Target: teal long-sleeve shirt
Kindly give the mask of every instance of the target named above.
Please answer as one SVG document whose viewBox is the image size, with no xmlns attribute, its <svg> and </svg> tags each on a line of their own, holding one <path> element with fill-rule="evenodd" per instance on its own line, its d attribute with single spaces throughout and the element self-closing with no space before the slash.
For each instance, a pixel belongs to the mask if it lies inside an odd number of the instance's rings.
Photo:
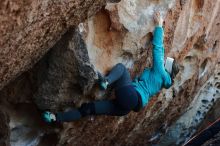
<svg viewBox="0 0 220 146">
<path fill-rule="evenodd" d="M 134 88 L 140 93 L 142 101 L 142 107 L 144 107 L 148 102 L 150 98 L 151 97 L 160 91 L 163 87 L 168 88 L 172 85 L 171 77 L 170 76 L 168 72 L 166 72 L 164 65 L 164 48 L 163 41 L 164 35 L 163 28 L 158 26 L 156 28 L 155 26 L 153 41 L 152 40 L 153 48 L 153 54 L 152 52 L 153 58 L 153 64 L 151 68 L 145 68 L 141 75 L 134 80 L 133 83 Z"/>
</svg>

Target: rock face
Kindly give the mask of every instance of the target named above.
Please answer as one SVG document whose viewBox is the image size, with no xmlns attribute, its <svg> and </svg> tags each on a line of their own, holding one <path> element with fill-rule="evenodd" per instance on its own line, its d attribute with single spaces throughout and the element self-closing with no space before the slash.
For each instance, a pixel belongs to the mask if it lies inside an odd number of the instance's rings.
<svg viewBox="0 0 220 146">
<path fill-rule="evenodd" d="M 83 21 L 90 16 L 94 15 L 105 3 L 105 0 L 95 0 L 97 1 L 89 0 L 83 1 L 85 0 L 55 1 L 36 1 L 38 0 L 18 1 L 2 0 L 0 3 L 1 7 L 0 12 L 0 47 L 1 51 L 0 56 L 0 63 L 1 67 L 0 72 L 0 89 L 24 71 L 32 67 L 60 38 L 66 31 L 70 26 L 78 25 L 78 23 Z"/>
<path fill-rule="evenodd" d="M 143 1 L 129 0 L 127 1 L 122 1 L 116 4 L 108 4 L 105 10 L 103 10 L 99 13 L 92 19 L 89 20 L 88 23 L 81 24 L 82 31 L 86 36 L 87 47 L 92 64 L 94 64 L 97 69 L 105 71 L 112 67 L 112 66 L 118 62 L 122 62 L 127 65 L 128 68 L 133 68 L 136 61 L 138 61 L 145 55 L 145 60 L 147 57 L 147 63 L 149 59 L 145 54 L 150 50 L 149 47 L 150 39 L 152 32 L 154 28 L 154 23 L 152 17 L 154 10 L 160 10 L 164 17 L 169 8 L 171 8 L 174 4 L 175 0 L 161 1 Z"/>
<path fill-rule="evenodd" d="M 93 68 L 92 64 L 90 64 L 88 53 L 84 42 L 81 37 L 79 33 L 76 29 L 72 28 L 67 32 L 57 44 L 53 47 L 49 53 L 46 61 L 47 63 L 47 68 L 43 69 L 46 71 L 45 74 L 46 76 L 42 79 L 43 81 L 39 88 L 39 92 L 35 96 L 35 101 L 39 108 L 43 110 L 49 109 L 58 110 L 66 104 L 73 104 L 80 100 L 89 93 L 95 82 L 96 74 Z"/>
<path fill-rule="evenodd" d="M 176 144 L 179 145 L 189 139 L 196 130 L 198 125 L 203 121 L 207 113 L 213 106 L 215 102 L 219 100 L 220 98 L 219 86 L 220 84 L 220 62 L 217 66 L 216 64 L 214 75 L 209 78 L 204 84 L 195 96 L 189 107 L 187 109 L 185 113 L 177 120 L 175 124 L 174 124 L 170 127 L 168 129 L 165 136 L 161 139 L 160 145 L 172 145 Z M 218 107 L 214 108 L 217 109 L 217 108 Z M 219 117 L 214 117 L 217 118 Z"/>
<path fill-rule="evenodd" d="M 205 0 L 169 0 L 165 1 L 159 0 L 122 0 L 117 3 L 109 3 L 95 15 L 82 23 L 88 13 L 93 14 L 105 3 L 101 1 L 90 1 L 70 3 L 60 2 L 45 2 L 41 4 L 30 2 L 36 9 L 31 9 L 31 14 L 28 10 L 28 3 L 22 5 L 25 9 L 18 7 L 13 8 L 25 13 L 24 21 L 18 21 L 21 17 L 15 16 L 10 18 L 16 18 L 16 22 L 20 22 L 23 29 L 29 30 L 21 33 L 17 30 L 23 30 L 12 22 L 10 26 L 2 22 L 0 25 L 5 27 L 4 37 L 1 37 L 1 44 L 4 48 L 0 58 L 2 66 L 0 74 L 2 87 L 9 81 L 25 70 L 31 67 L 40 57 L 45 55 L 34 67 L 3 88 L 0 94 L 0 103 L 9 114 L 10 123 L 4 114 L 0 116 L 4 118 L 0 123 L 4 128 L 3 142 L 6 146 L 10 140 L 11 145 L 27 144 L 36 145 L 147 145 L 155 144 L 160 146 L 171 145 L 179 145 L 185 142 L 196 130 L 208 111 L 220 96 L 219 79 L 220 41 L 220 0 L 209 1 Z M 148 105 L 138 113 L 132 112 L 123 117 L 112 117 L 102 116 L 85 118 L 75 122 L 48 126 L 40 120 L 40 110 L 48 109 L 54 111 L 58 111 L 79 106 L 84 102 L 107 98 L 114 98 L 113 92 L 100 92 L 96 86 L 96 70 L 106 73 L 117 63 L 122 62 L 130 70 L 132 77 L 139 74 L 146 67 L 151 67 L 151 45 L 152 33 L 154 26 L 152 17 L 154 10 L 160 10 L 165 20 L 164 26 L 165 34 L 164 42 L 167 56 L 175 57 L 181 65 L 181 69 L 172 87 L 167 90 L 163 89 L 159 94 L 152 98 Z M 5 17 L 7 8 L 11 8 L 12 2 L 4 3 L 2 11 Z M 18 33 L 5 34 L 9 32 L 9 27 Z M 21 55 L 23 59 L 15 59 L 17 54 Z M 47 19 L 40 21 L 44 15 Z M 25 15 L 38 16 L 40 17 L 29 17 Z M 39 14 L 33 13 L 39 9 Z M 33 35 L 27 35 L 31 30 Z M 81 22 L 78 26 L 70 27 Z M 48 54 L 44 55 L 49 50 Z"/>
</svg>

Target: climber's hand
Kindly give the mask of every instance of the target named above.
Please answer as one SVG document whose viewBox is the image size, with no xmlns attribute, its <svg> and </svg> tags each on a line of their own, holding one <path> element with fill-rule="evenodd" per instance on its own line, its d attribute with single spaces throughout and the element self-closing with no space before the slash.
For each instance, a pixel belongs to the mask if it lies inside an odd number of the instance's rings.
<svg viewBox="0 0 220 146">
<path fill-rule="evenodd" d="M 48 123 L 55 122 L 56 121 L 56 117 L 55 114 L 52 113 L 48 111 L 47 111 L 43 113 L 42 116 L 43 120 Z"/>
<path fill-rule="evenodd" d="M 154 19 L 156 26 L 161 26 L 162 28 L 163 23 L 163 19 L 161 15 L 160 16 L 160 12 L 156 12 L 154 15 Z"/>
</svg>

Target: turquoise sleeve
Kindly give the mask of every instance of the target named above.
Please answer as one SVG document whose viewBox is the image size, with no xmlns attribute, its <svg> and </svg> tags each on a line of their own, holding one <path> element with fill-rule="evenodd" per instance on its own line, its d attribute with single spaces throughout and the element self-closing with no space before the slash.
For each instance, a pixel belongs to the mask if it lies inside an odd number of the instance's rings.
<svg viewBox="0 0 220 146">
<path fill-rule="evenodd" d="M 155 27 L 153 39 L 153 45 L 159 47 L 163 47 L 164 32 L 162 27 L 158 26 L 156 27 Z"/>
<path fill-rule="evenodd" d="M 166 72 L 164 65 L 164 53 L 165 51 L 163 42 L 164 36 L 164 32 L 162 27 L 157 26 L 154 31 L 153 44 L 153 67 L 154 71 L 161 73 L 163 76 L 163 85 L 165 88 L 169 88 L 172 84 L 172 81 L 170 76 L 168 72 Z"/>
<path fill-rule="evenodd" d="M 152 45 L 153 43 L 153 69 L 156 71 L 160 71 L 158 72 L 163 73 L 165 71 L 164 66 L 164 52 L 163 41 L 164 35 L 163 28 L 158 26 L 156 27 L 155 27 L 153 39 Z"/>
</svg>

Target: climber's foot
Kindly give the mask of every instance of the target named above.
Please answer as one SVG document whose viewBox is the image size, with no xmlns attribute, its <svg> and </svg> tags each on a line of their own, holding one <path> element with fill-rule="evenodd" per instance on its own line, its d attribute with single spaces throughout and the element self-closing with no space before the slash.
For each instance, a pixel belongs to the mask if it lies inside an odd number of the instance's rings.
<svg viewBox="0 0 220 146">
<path fill-rule="evenodd" d="M 56 117 L 55 114 L 48 111 L 45 111 L 42 115 L 43 120 L 48 123 L 51 123 L 56 121 Z"/>
<path fill-rule="evenodd" d="M 97 72 L 98 76 L 98 80 L 100 88 L 100 89 L 105 90 L 106 90 L 109 83 L 108 82 L 103 75 L 99 72 Z"/>
</svg>

